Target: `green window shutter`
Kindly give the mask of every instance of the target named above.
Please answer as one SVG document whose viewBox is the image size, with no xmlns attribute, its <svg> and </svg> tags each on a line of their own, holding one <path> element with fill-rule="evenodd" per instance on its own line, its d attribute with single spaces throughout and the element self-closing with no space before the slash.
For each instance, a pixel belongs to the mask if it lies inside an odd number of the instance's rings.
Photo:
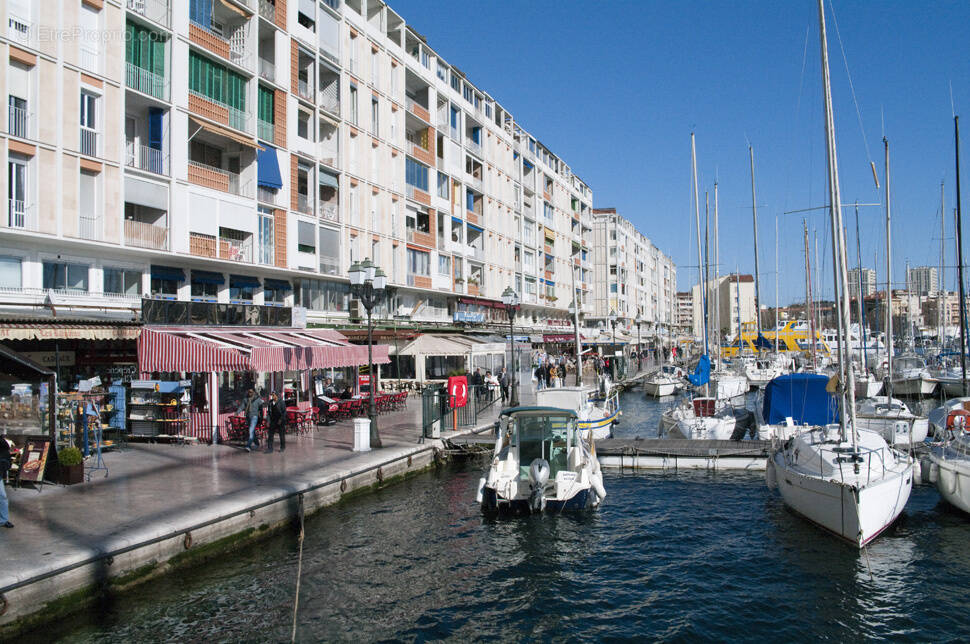
<svg viewBox="0 0 970 644">
<path fill-rule="evenodd" d="M 262 121 L 269 123 L 274 123 L 274 103 L 275 99 L 273 91 L 259 85 L 258 92 L 258 118 Z"/>
<path fill-rule="evenodd" d="M 150 71 L 162 78 L 165 76 L 165 58 L 166 40 L 156 35 L 149 43 L 150 47 Z"/>
<path fill-rule="evenodd" d="M 125 53 L 127 63 L 134 63 L 134 51 L 135 29 L 134 25 L 131 23 L 127 23 L 126 26 Z"/>
<path fill-rule="evenodd" d="M 232 107 L 245 112 L 245 79 L 241 76 L 233 72 L 226 70 L 227 81 L 225 102 Z"/>
</svg>

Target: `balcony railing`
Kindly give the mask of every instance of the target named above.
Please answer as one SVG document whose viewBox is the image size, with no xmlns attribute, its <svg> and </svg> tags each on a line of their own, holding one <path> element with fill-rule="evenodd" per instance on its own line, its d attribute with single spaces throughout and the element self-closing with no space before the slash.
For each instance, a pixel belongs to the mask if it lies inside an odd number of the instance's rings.
<svg viewBox="0 0 970 644">
<path fill-rule="evenodd" d="M 169 163 L 168 156 L 161 150 L 139 144 L 132 140 L 126 141 L 126 166 L 131 167 L 161 175 L 169 176 Z"/>
<path fill-rule="evenodd" d="M 298 80 L 297 87 L 299 95 L 304 99 L 312 102 L 314 99 L 314 93 L 312 89 L 309 85 L 308 81 L 302 80 Z"/>
<path fill-rule="evenodd" d="M 275 82 L 275 64 L 272 62 L 262 58 L 259 58 L 259 76 L 265 80 L 271 82 Z"/>
<path fill-rule="evenodd" d="M 335 222 L 339 222 L 339 208 L 338 204 L 320 201 L 318 204 L 319 217 L 324 220 Z"/>
<path fill-rule="evenodd" d="M 207 187 L 245 197 L 252 197 L 251 181 L 242 184 L 240 175 L 229 171 L 193 161 L 188 161 L 188 178 L 190 182 Z"/>
<path fill-rule="evenodd" d="M 8 199 L 8 209 L 7 227 L 12 228 L 33 231 L 37 230 L 37 223 L 34 214 L 34 208 L 22 200 Z"/>
<path fill-rule="evenodd" d="M 253 249 L 252 238 L 248 236 L 245 240 L 223 237 L 219 237 L 219 258 L 239 262 L 252 263 Z"/>
<path fill-rule="evenodd" d="M 78 220 L 78 236 L 83 239 L 98 241 L 102 240 L 103 236 L 103 220 L 99 217 L 86 217 L 82 215 Z"/>
<path fill-rule="evenodd" d="M 201 115 L 226 124 L 241 131 L 250 133 L 250 115 L 244 111 L 200 93 L 189 90 L 190 98 L 195 98 L 210 105 L 203 104 L 194 108 L 190 100 L 190 109 L 197 110 Z"/>
<path fill-rule="evenodd" d="M 340 271 L 340 263 L 339 258 L 335 257 L 321 255 L 319 263 L 321 273 L 328 275 L 338 275 Z"/>
<path fill-rule="evenodd" d="M 129 62 L 126 62 L 126 83 L 128 87 L 162 100 L 168 100 L 169 90 L 169 85 L 165 77 L 142 68 Z"/>
<path fill-rule="evenodd" d="M 413 114 L 426 122 L 431 123 L 431 117 L 427 108 L 419 104 L 411 98 L 407 96 L 406 101 L 407 109 Z"/>
<path fill-rule="evenodd" d="M 275 125 L 272 123 L 267 122 L 261 119 L 257 119 L 257 135 L 259 139 L 272 142 L 274 141 Z"/>
<path fill-rule="evenodd" d="M 299 193 L 297 195 L 297 210 L 305 214 L 313 214 L 313 208 L 312 201 L 311 197 L 305 194 Z"/>
<path fill-rule="evenodd" d="M 149 249 L 160 250 L 168 250 L 168 228 L 134 220 L 125 220 L 124 224 L 125 230 L 125 239 L 126 245 Z"/>
<path fill-rule="evenodd" d="M 318 91 L 318 105 L 327 111 L 339 115 L 339 99 L 331 93 L 324 90 Z"/>
<path fill-rule="evenodd" d="M 167 0 L 127 0 L 127 8 L 132 11 L 139 14 L 148 19 L 166 27 L 170 27 L 170 19 L 169 4 Z"/>
<path fill-rule="evenodd" d="M 8 105 L 8 133 L 13 136 L 24 138 L 28 138 L 29 115 L 26 109 Z"/>
<path fill-rule="evenodd" d="M 98 140 L 99 136 L 97 132 L 82 126 L 80 129 L 80 153 L 89 156 L 97 156 L 98 150 Z"/>
<path fill-rule="evenodd" d="M 30 39 L 32 26 L 32 21 L 25 17 L 19 16 L 12 12 L 8 13 L 8 37 L 13 40 L 21 42 L 28 42 Z"/>
<path fill-rule="evenodd" d="M 278 193 L 278 191 L 267 188 L 263 186 L 257 186 L 257 200 L 262 203 L 276 205 Z"/>
<path fill-rule="evenodd" d="M 482 156 L 482 148 L 481 144 L 476 142 L 471 139 L 466 139 L 465 143 L 465 147 L 470 151 L 474 153 L 479 156 Z"/>
<path fill-rule="evenodd" d="M 270 2 L 267 0 L 259 0 L 259 15 L 274 24 L 276 20 L 276 8 L 275 4 Z"/>
</svg>

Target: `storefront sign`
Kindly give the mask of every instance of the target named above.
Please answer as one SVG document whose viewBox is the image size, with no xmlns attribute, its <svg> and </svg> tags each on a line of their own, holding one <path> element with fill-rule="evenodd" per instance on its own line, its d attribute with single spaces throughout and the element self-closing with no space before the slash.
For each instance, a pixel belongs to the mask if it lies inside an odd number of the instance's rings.
<svg viewBox="0 0 970 644">
<path fill-rule="evenodd" d="M 371 379 L 370 375 L 362 375 L 358 375 L 358 391 L 363 394 L 364 393 L 370 393 Z"/>
<path fill-rule="evenodd" d="M 43 351 L 41 352 L 22 352 L 22 354 L 37 363 L 46 367 L 52 368 L 63 367 L 72 367 L 76 364 L 74 351 L 61 351 L 57 352 L 51 351 Z"/>
<path fill-rule="evenodd" d="M 575 341 L 575 336 L 570 334 L 543 334 L 543 341 L 549 343 L 566 343 Z"/>
<path fill-rule="evenodd" d="M 467 378 L 464 376 L 451 376 L 448 380 L 448 393 L 450 397 L 450 405 L 452 409 L 464 407 L 467 403 L 468 399 L 468 391 Z"/>
<path fill-rule="evenodd" d="M 453 316 L 453 320 L 456 322 L 481 323 L 485 321 L 485 313 L 480 312 L 456 311 Z"/>
<path fill-rule="evenodd" d="M 46 467 L 46 463 L 50 446 L 50 441 L 44 440 L 29 440 L 25 444 L 21 458 L 20 471 L 18 477 L 18 481 L 38 481 L 42 479 Z"/>
</svg>

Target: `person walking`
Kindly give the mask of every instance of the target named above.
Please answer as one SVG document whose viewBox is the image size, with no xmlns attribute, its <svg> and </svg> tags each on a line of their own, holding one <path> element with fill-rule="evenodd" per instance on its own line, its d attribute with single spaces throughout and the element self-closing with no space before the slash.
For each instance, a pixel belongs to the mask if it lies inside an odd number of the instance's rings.
<svg viewBox="0 0 970 644">
<path fill-rule="evenodd" d="M 247 397 L 244 401 L 240 412 L 247 418 L 249 425 L 249 434 L 247 442 L 245 446 L 246 451 L 250 452 L 254 446 L 258 448 L 259 444 L 258 436 L 257 438 L 255 432 L 258 422 L 262 419 L 263 406 L 263 402 L 261 398 L 257 396 L 255 390 L 251 388 L 247 393 Z"/>
<path fill-rule="evenodd" d="M 266 453 L 273 453 L 274 432 L 279 435 L 280 447 L 279 452 L 285 451 L 285 432 L 286 410 L 283 402 L 279 397 L 276 391 L 270 393 L 270 399 L 267 413 L 269 426 L 268 431 Z"/>
<path fill-rule="evenodd" d="M 476 368 L 471 378 L 470 384 L 474 389 L 476 400 L 480 403 L 484 398 L 484 385 L 485 383 L 480 368 Z"/>
<path fill-rule="evenodd" d="M 499 381 L 501 393 L 501 401 L 504 405 L 510 398 L 510 377 L 506 368 L 502 367 L 499 378 Z"/>
<path fill-rule="evenodd" d="M 0 435 L 0 527 L 8 528 L 13 528 L 14 524 L 9 521 L 9 511 L 8 500 L 5 485 L 5 480 L 7 473 L 12 465 L 12 459 L 9 444 L 5 435 Z"/>
</svg>

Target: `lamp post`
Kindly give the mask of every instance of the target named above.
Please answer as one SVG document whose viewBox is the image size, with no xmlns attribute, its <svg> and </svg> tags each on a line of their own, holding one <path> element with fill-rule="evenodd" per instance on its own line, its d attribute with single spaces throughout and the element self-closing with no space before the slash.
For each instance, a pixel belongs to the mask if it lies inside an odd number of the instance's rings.
<svg viewBox="0 0 970 644">
<path fill-rule="evenodd" d="M 372 354 L 373 340 L 372 309 L 386 296 L 386 274 L 368 258 L 361 263 L 356 261 L 349 270 L 350 286 L 352 296 L 360 300 L 367 312 L 368 348 L 368 361 L 370 378 L 368 416 L 370 421 L 369 440 L 371 448 L 382 448 L 377 426 L 377 418 L 375 402 L 375 392 L 376 382 Z"/>
<path fill-rule="evenodd" d="M 578 327 L 578 318 L 579 308 L 574 299 L 570 304 L 568 310 L 574 329 L 574 336 L 576 356 L 576 374 L 575 379 L 577 388 L 582 386 L 582 352 Z"/>
<path fill-rule="evenodd" d="M 616 337 L 617 315 L 614 310 L 611 310 L 608 317 L 608 320 L 612 328 L 612 353 L 610 361 L 611 371 L 611 376 L 614 381 L 616 380 L 616 375 L 617 371 L 616 366 Z"/>
<path fill-rule="evenodd" d="M 519 406 L 518 392 L 517 387 L 517 367 L 515 359 L 514 318 L 520 306 L 520 300 L 518 295 L 511 287 L 507 287 L 501 297 L 503 303 L 508 317 L 510 330 L 510 357 L 512 377 L 511 388 L 509 400 L 510 407 L 515 407 Z"/>
<path fill-rule="evenodd" d="M 641 325 L 644 321 L 641 314 L 639 310 L 636 319 L 635 317 L 635 322 L 637 329 L 637 353 L 638 367 L 637 372 L 641 371 L 642 363 L 642 355 L 641 332 Z"/>
</svg>

